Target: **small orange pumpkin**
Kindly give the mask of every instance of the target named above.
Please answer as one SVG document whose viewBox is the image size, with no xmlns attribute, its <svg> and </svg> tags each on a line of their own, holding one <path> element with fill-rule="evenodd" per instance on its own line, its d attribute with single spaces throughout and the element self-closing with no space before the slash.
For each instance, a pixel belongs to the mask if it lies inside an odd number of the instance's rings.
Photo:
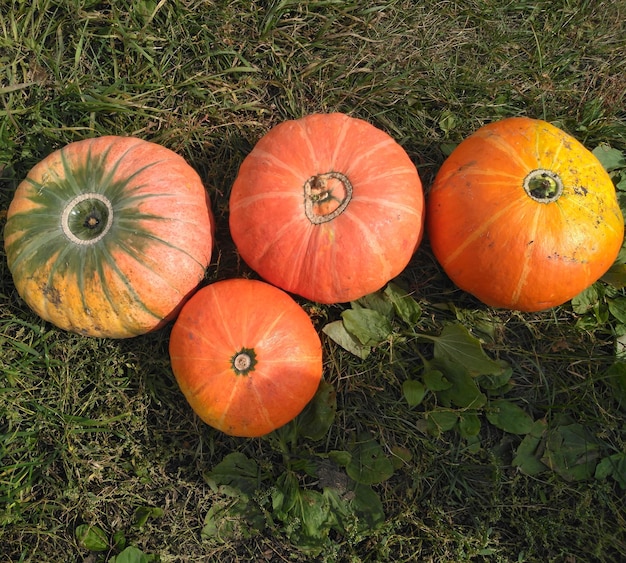
<svg viewBox="0 0 626 563">
<path fill-rule="evenodd" d="M 301 119 L 283 122 L 272 129 L 260 140 L 242 164 L 230 194 L 230 231 L 238 250 L 245 262 L 266 280 L 282 289 L 321 303 L 345 302 L 357 299 L 380 288 L 404 269 L 414 253 L 422 237 L 424 205 L 420 178 L 414 165 L 402 147 L 387 134 L 367 122 L 338 113 L 309 115 Z"/>
<path fill-rule="evenodd" d="M 199 290 L 183 307 L 172 329 L 169 348 L 172 369 L 181 390 L 197 415 L 209 425 L 230 435 L 245 437 L 255 437 L 267 434 L 296 417 L 313 397 L 322 378 L 322 351 L 320 339 L 307 313 L 285 292 L 264 282 L 245 279 L 231 279 L 211 284 Z"/>
<path fill-rule="evenodd" d="M 624 223 L 612 181 L 596 157 L 574 138 L 545 121 L 522 117 L 504 119 L 484 126 L 459 144 L 442 165 L 429 192 L 427 207 L 427 230 L 433 252 L 447 274 L 456 285 L 490 306 L 526 311 L 544 310 L 564 303 L 599 279 L 613 263 L 621 247 L 624 234 Z"/>
</svg>

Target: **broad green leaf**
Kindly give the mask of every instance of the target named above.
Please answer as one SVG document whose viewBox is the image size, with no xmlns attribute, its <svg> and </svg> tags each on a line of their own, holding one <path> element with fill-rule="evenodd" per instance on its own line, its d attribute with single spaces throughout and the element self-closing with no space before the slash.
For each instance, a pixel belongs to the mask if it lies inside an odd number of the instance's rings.
<svg viewBox="0 0 626 563">
<path fill-rule="evenodd" d="M 333 523 L 335 523 L 330 510 L 328 499 L 322 493 L 308 489 L 303 489 L 299 491 L 299 497 L 293 511 L 294 515 L 298 518 L 302 529 L 302 533 L 308 538 L 315 539 L 323 538 L 327 536 Z"/>
<path fill-rule="evenodd" d="M 389 283 L 385 289 L 384 294 L 393 306 L 397 315 L 409 326 L 414 326 L 419 320 L 421 318 L 422 312 L 420 305 L 405 291 L 394 283 Z"/>
<path fill-rule="evenodd" d="M 383 506 L 379 496 L 369 485 L 357 484 L 354 491 L 354 497 L 351 504 L 358 518 L 358 528 L 362 531 L 372 531 L 376 529 L 385 522 L 385 515 Z"/>
<path fill-rule="evenodd" d="M 405 380 L 402 386 L 403 394 L 409 406 L 414 406 L 419 405 L 422 401 L 426 393 L 426 387 L 420 381 L 414 380 Z"/>
<path fill-rule="evenodd" d="M 533 425 L 533 420 L 531 416 L 518 405 L 505 399 L 496 399 L 489 402 L 486 416 L 490 423 L 504 431 L 514 434 L 523 435 L 529 433 Z"/>
<path fill-rule="evenodd" d="M 350 452 L 341 450 L 331 450 L 328 454 L 328 458 L 335 463 L 340 466 L 345 468 L 350 462 L 352 458 L 352 454 Z"/>
<path fill-rule="evenodd" d="M 467 438 L 476 436 L 480 433 L 481 424 L 479 416 L 475 413 L 467 412 L 462 412 L 459 416 L 459 432 L 462 437 Z"/>
<path fill-rule="evenodd" d="M 364 308 L 376 311 L 388 319 L 393 318 L 393 304 L 384 298 L 383 294 L 379 292 L 375 292 L 367 295 L 352 303 L 352 308 L 357 309 Z"/>
<path fill-rule="evenodd" d="M 578 481 L 588 479 L 594 475 L 599 455 L 599 447 L 590 433 L 585 427 L 577 423 L 565 424 L 548 431 L 545 443 L 545 449 L 541 461 L 551 469 L 568 481 Z"/>
<path fill-rule="evenodd" d="M 599 300 L 598 290 L 596 285 L 591 285 L 576 296 L 571 301 L 573 311 L 578 314 L 584 314 L 592 310 Z"/>
<path fill-rule="evenodd" d="M 276 486 L 273 490 L 272 495 L 272 507 L 274 515 L 283 520 L 288 519 L 288 514 L 299 500 L 299 486 L 298 479 L 295 473 L 291 471 L 286 471 L 279 476 L 276 482 Z"/>
<path fill-rule="evenodd" d="M 502 390 L 506 390 L 509 386 L 510 380 L 513 374 L 512 368 L 508 364 L 504 363 L 502 372 L 498 374 L 482 375 L 475 379 L 481 389 L 492 391 L 498 391 L 498 394 L 501 394 Z"/>
<path fill-rule="evenodd" d="M 453 411 L 439 410 L 429 412 L 426 416 L 428 433 L 436 437 L 442 433 L 451 430 L 457 424 L 459 417 L 459 413 Z"/>
<path fill-rule="evenodd" d="M 117 555 L 109 559 L 109 563 L 149 563 L 155 560 L 155 555 L 150 555 L 145 553 L 137 547 L 129 546 Z"/>
<path fill-rule="evenodd" d="M 120 551 L 125 548 L 127 544 L 127 541 L 124 530 L 117 530 L 112 536 L 112 545 L 115 550 Z"/>
<path fill-rule="evenodd" d="M 377 311 L 370 309 L 361 308 L 363 309 L 350 309 L 345 311 L 341 314 L 344 325 L 348 333 L 352 334 L 363 346 L 376 346 L 386 341 L 392 333 L 392 327 L 389 319 Z"/>
<path fill-rule="evenodd" d="M 518 467 L 525 473 L 529 475 L 537 475 L 547 470 L 549 468 L 539 460 L 542 454 L 541 447 L 547 427 L 547 422 L 543 419 L 539 419 L 534 422 L 530 430 L 526 435 L 516 450 L 516 454 L 512 462 L 513 467 Z"/>
<path fill-rule="evenodd" d="M 75 536 L 78 543 L 83 547 L 91 551 L 99 552 L 109 550 L 109 542 L 107 534 L 99 527 L 97 526 L 86 524 L 80 524 L 75 531 Z"/>
<path fill-rule="evenodd" d="M 626 324 L 626 298 L 622 297 L 607 300 L 609 311 L 613 317 L 614 317 L 623 324 Z"/>
<path fill-rule="evenodd" d="M 163 516 L 163 509 L 156 507 L 152 507 L 144 506 L 136 509 L 135 514 L 135 521 L 134 526 L 139 529 L 143 527 L 149 518 L 158 518 Z"/>
<path fill-rule="evenodd" d="M 250 459 L 240 452 L 231 452 L 225 456 L 221 462 L 217 464 L 214 468 L 205 474 L 205 479 L 212 488 L 230 496 L 250 495 L 258 488 L 261 477 L 257 463 Z"/>
<path fill-rule="evenodd" d="M 251 538 L 266 528 L 266 518 L 260 507 L 242 496 L 226 503 L 222 502 L 214 502 L 206 514 L 201 532 L 201 537 L 215 539 L 226 542 L 232 539 Z"/>
<path fill-rule="evenodd" d="M 427 388 L 433 392 L 446 390 L 452 388 L 452 383 L 446 379 L 442 371 L 435 369 L 429 369 L 424 372 L 423 376 L 424 382 Z"/>
<path fill-rule="evenodd" d="M 322 380 L 316 394 L 297 418 L 297 427 L 299 434 L 312 440 L 320 440 L 327 434 L 335 419 L 337 404 L 336 392 L 334 386 L 327 382 Z"/>
<path fill-rule="evenodd" d="M 321 330 L 337 344 L 349 352 L 362 359 L 366 359 L 369 355 L 371 351 L 371 346 L 365 346 L 358 341 L 358 339 L 347 331 L 343 321 L 339 320 L 326 324 Z"/>
<path fill-rule="evenodd" d="M 473 376 L 495 374 L 501 373 L 503 368 L 500 363 L 488 357 L 484 351 L 478 339 L 471 335 L 469 331 L 461 324 L 447 324 L 439 336 L 429 336 L 428 338 L 434 341 L 434 358 L 439 359 L 444 359 L 455 362 L 465 367 L 468 373 Z"/>
<path fill-rule="evenodd" d="M 621 289 L 626 287 L 626 264 L 622 263 L 618 263 L 611 266 L 607 272 L 602 276 L 601 280 L 617 289 Z"/>
<path fill-rule="evenodd" d="M 601 163 L 607 172 L 610 172 L 614 170 L 626 168 L 626 157 L 620 150 L 610 147 L 607 143 L 602 143 L 594 149 L 592 152 Z"/>
<path fill-rule="evenodd" d="M 392 476 L 394 471 L 392 462 L 385 455 L 383 450 L 376 440 L 368 435 L 361 435 L 351 451 L 351 459 L 346 468 L 349 477 L 358 483 L 366 485 L 378 484 L 384 482 Z"/>
<path fill-rule="evenodd" d="M 437 396 L 439 400 L 444 406 L 448 407 L 452 405 L 463 408 L 478 408 L 486 404 L 487 398 L 481 391 L 477 385 L 475 378 L 472 377 L 464 366 L 446 358 L 428 362 L 429 369 L 439 369 L 444 375 L 446 380 L 451 384 L 449 388 L 438 391 Z"/>
<path fill-rule="evenodd" d="M 621 489 L 626 489 L 626 453 L 620 452 L 604 458 L 597 465 L 595 472 L 595 478 L 600 480 L 605 479 L 610 476 L 617 482 Z"/>
</svg>

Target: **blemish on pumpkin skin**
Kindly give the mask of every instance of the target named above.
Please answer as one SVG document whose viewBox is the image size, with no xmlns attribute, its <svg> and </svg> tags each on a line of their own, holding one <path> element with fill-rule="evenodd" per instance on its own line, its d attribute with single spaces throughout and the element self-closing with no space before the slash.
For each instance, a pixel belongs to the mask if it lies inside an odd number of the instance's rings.
<svg viewBox="0 0 626 563">
<path fill-rule="evenodd" d="M 574 193 L 578 195 L 585 196 L 588 194 L 588 189 L 583 186 L 575 186 L 573 189 Z"/>
<path fill-rule="evenodd" d="M 49 302 L 56 306 L 60 305 L 62 301 L 60 291 L 54 287 L 44 284 L 41 289 L 43 294 Z"/>
</svg>

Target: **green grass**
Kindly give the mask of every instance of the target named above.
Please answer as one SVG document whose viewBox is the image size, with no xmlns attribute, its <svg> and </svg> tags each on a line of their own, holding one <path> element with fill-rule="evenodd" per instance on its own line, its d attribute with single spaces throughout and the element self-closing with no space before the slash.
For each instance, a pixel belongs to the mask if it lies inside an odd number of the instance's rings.
<svg viewBox="0 0 626 563">
<path fill-rule="evenodd" d="M 209 429 L 193 415 L 175 384 L 167 356 L 168 330 L 126 341 L 92 340 L 60 331 L 36 318 L 18 297 L 3 255 L 0 270 L 0 561 L 106 561 L 130 545 L 162 562 L 223 561 L 356 561 L 615 562 L 626 559 L 626 508 L 624 491 L 615 477 L 568 479 L 555 470 L 529 475 L 512 465 L 523 438 L 488 423 L 482 410 L 478 441 L 453 430 L 434 436 L 425 423 L 436 407 L 433 394 L 411 408 L 402 392 L 405 380 L 419 378 L 422 355 L 431 353 L 431 345 L 414 336 L 383 343 L 362 361 L 324 337 L 325 379 L 336 391 L 338 413 L 322 438 L 308 439 L 293 425 L 271 437 L 255 440 L 232 439 Z M 206 282 L 252 273 L 240 262 L 228 234 L 227 196 L 241 162 L 261 135 L 277 122 L 318 111 L 341 111 L 367 120 L 390 133 L 409 152 L 427 188 L 450 147 L 484 123 L 512 115 L 526 115 L 552 121 L 592 148 L 603 142 L 626 152 L 626 27 L 623 2 L 471 0 L 452 2 L 321 0 L 316 2 L 215 0 L 121 1 L 73 0 L 7 0 L 0 5 L 0 226 L 16 185 L 37 161 L 66 143 L 99 134 L 134 135 L 163 144 L 183 155 L 200 173 L 210 194 L 217 221 L 217 244 Z M 626 411 L 606 371 L 615 361 L 615 340 L 626 331 L 616 313 L 623 290 L 608 292 L 588 311 L 574 303 L 535 315 L 490 310 L 451 286 L 424 243 L 401 278 L 423 309 L 418 331 L 440 332 L 446 321 L 457 320 L 480 337 L 487 355 L 509 362 L 514 386 L 503 396 L 521 406 L 535 420 L 546 419 L 556 431 L 568 427 L 563 418 L 586 429 L 598 444 L 596 463 L 626 450 Z M 324 517 L 334 512 L 321 504 L 320 474 L 331 482 L 347 512 L 325 537 L 305 537 L 295 510 L 280 511 L 276 495 L 285 491 L 284 474 Z M 341 452 L 356 456 L 363 443 L 380 446 L 382 469 L 392 468 L 391 476 L 362 489 L 365 508 L 355 509 Z M 245 455 L 258 485 L 247 494 L 225 488 L 212 472 L 233 451 Z M 75 534 L 82 523 L 104 530 L 110 548 L 90 552 Z M 346 307 L 305 304 L 320 331 Z M 209 511 L 217 511 L 218 537 L 206 528 Z M 408 329 L 394 318 L 394 331 Z M 238 485 L 250 484 L 235 471 Z"/>
</svg>

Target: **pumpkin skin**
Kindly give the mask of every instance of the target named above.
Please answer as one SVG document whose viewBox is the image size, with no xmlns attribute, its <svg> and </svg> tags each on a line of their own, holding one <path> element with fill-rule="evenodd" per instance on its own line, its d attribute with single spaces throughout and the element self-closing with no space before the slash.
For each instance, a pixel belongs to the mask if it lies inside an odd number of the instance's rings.
<svg viewBox="0 0 626 563">
<path fill-rule="evenodd" d="M 263 136 L 242 163 L 230 195 L 230 231 L 238 251 L 246 263 L 267 281 L 283 289 L 320 303 L 334 303 L 351 301 L 377 290 L 403 270 L 411 259 L 422 237 L 424 216 L 424 201 L 421 182 L 416 168 L 402 147 L 387 134 L 367 122 L 339 113 L 309 115 L 301 119 L 282 122 Z"/>
<path fill-rule="evenodd" d="M 229 435 L 244 437 L 262 436 L 287 423 L 298 415 L 315 394 L 322 376 L 322 351 L 320 339 L 307 313 L 285 292 L 262 281 L 245 279 L 230 279 L 204 286 L 184 305 L 172 329 L 169 348 L 172 369 L 181 390 L 195 413 L 209 425 Z"/>
<path fill-rule="evenodd" d="M 490 306 L 530 312 L 543 310 L 565 303 L 599 279 L 613 263 L 621 247 L 624 234 L 624 223 L 612 181 L 596 157 L 574 138 L 545 121 L 515 116 L 482 127 L 459 144 L 442 165 L 429 192 L 427 207 L 427 230 L 433 252 L 447 274 L 456 285 Z"/>
<path fill-rule="evenodd" d="M 206 191 L 198 174 L 181 156 L 162 146 L 132 137 L 105 136 L 71 143 L 49 155 L 34 167 L 20 184 L 9 207 L 4 234 L 7 259 L 18 293 L 38 315 L 62 329 L 93 337 L 126 338 L 155 330 L 173 318 L 184 301 L 203 278 L 211 256 L 213 240 L 213 218 Z"/>
</svg>

